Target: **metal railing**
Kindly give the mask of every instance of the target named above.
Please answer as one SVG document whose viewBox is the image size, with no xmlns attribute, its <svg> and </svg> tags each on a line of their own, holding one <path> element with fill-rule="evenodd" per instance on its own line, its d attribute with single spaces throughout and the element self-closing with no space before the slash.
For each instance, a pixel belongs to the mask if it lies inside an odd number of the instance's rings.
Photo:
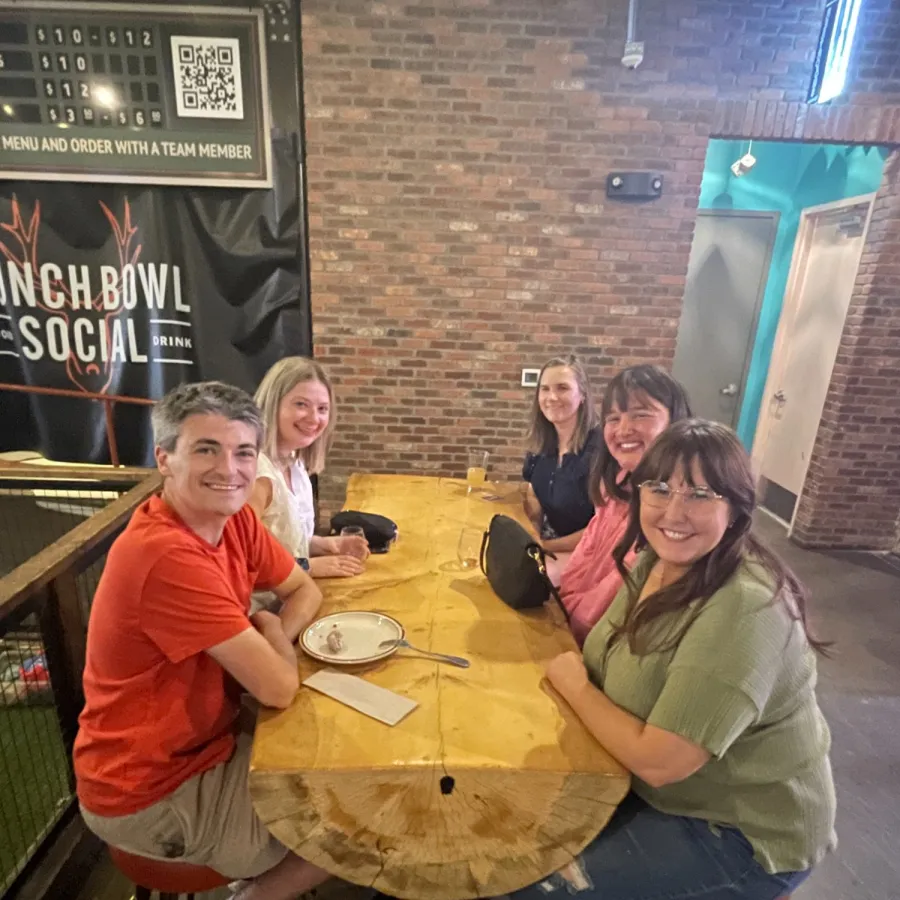
<svg viewBox="0 0 900 900">
<path fill-rule="evenodd" d="M 110 458 L 110 463 L 116 467 L 120 465 L 117 440 L 115 435 L 114 418 L 115 404 L 120 403 L 142 406 L 153 406 L 156 401 L 150 399 L 98 393 L 93 393 L 81 390 L 74 390 L 5 383 L 0 383 L 0 391 L 6 391 L 47 396 L 66 397 L 82 400 L 90 400 L 102 403 L 104 407 L 106 435 Z"/>
<path fill-rule="evenodd" d="M 27 877 L 76 810 L 71 752 L 83 699 L 81 683 L 85 657 L 86 629 L 91 602 L 109 547 L 128 522 L 134 509 L 159 488 L 159 476 L 146 470 L 46 469 L 21 465 L 0 467 L 0 544 L 4 546 L 0 582 L 0 898 L 8 895 Z"/>
</svg>

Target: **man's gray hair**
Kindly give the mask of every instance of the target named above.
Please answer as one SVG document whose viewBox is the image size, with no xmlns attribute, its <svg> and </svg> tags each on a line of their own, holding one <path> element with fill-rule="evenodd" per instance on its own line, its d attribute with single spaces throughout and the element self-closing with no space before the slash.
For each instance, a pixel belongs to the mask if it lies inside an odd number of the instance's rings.
<svg viewBox="0 0 900 900">
<path fill-rule="evenodd" d="M 260 410 L 250 395 L 240 388 L 217 381 L 181 384 L 168 392 L 152 409 L 151 420 L 155 445 L 168 452 L 174 451 L 184 421 L 190 416 L 208 414 L 222 416 L 232 421 L 244 422 L 255 429 L 258 449 L 265 435 Z"/>
</svg>

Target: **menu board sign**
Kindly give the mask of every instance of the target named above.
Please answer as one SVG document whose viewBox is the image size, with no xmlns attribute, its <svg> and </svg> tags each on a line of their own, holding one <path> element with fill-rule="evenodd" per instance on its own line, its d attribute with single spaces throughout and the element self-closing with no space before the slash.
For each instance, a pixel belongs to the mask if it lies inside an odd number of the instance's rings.
<svg viewBox="0 0 900 900">
<path fill-rule="evenodd" d="M 0 179 L 271 187 L 271 152 L 265 35 L 262 10 L 172 5 L 133 5 L 69 2 L 30 3 L 27 8 L 0 0 Z"/>
</svg>

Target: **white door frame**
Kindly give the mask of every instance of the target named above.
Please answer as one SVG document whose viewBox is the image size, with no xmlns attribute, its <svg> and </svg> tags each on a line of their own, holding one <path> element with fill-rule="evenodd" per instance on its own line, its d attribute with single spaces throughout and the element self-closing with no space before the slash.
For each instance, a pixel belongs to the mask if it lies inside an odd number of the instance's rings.
<svg viewBox="0 0 900 900">
<path fill-rule="evenodd" d="M 793 251 L 790 269 L 770 363 L 751 455 L 754 472 L 758 478 L 762 473 L 763 459 L 773 421 L 770 397 L 783 376 L 788 358 L 786 342 L 799 310 L 799 304 L 806 272 L 806 265 L 815 228 L 814 218 L 820 214 L 869 203 L 862 236 L 865 245 L 877 194 L 873 192 L 802 209 L 798 232 Z M 801 486 L 790 523 L 786 523 L 788 536 L 792 534 L 796 517 L 806 485 L 812 452 L 807 458 Z"/>
</svg>

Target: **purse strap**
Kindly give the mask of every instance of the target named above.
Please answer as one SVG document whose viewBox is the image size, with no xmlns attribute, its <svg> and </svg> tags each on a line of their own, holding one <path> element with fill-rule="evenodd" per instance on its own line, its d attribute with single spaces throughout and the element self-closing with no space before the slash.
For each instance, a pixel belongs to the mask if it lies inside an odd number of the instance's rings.
<svg viewBox="0 0 900 900">
<path fill-rule="evenodd" d="M 545 564 L 545 557 L 548 555 L 555 559 L 555 555 L 551 553 L 549 554 L 545 551 L 537 544 L 531 544 L 526 552 L 533 559 L 537 566 L 538 570 L 546 585 L 552 597 L 555 599 L 563 613 L 568 623 L 570 619 L 569 613 L 562 601 L 559 591 L 548 576 Z"/>
<path fill-rule="evenodd" d="M 487 575 L 485 564 L 485 559 L 486 551 L 489 539 L 489 530 L 485 530 L 483 536 L 479 558 L 480 567 L 483 574 Z"/>
</svg>

